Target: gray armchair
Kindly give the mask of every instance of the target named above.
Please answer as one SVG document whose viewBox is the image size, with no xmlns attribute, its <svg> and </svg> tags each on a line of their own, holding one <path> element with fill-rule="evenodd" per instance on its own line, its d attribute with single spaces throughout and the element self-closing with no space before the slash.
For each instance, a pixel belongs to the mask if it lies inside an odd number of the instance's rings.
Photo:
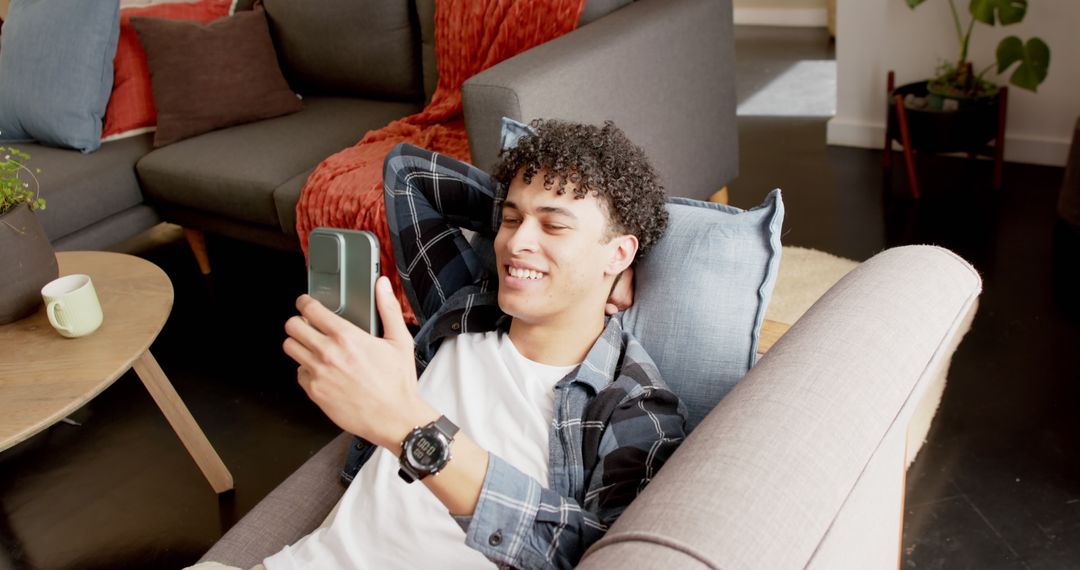
<svg viewBox="0 0 1080 570">
<path fill-rule="evenodd" d="M 541 116 L 595 123 L 611 119 L 647 152 L 671 195 L 705 199 L 730 182 L 738 174 L 738 150 L 735 118 L 734 45 L 730 0 L 640 0 L 593 21 L 564 36 L 509 59 L 467 80 L 463 92 L 466 124 L 475 165 L 490 169 L 498 153 L 500 123 L 503 116 L 525 121 Z M 349 437 L 343 433 L 309 460 L 243 518 L 203 558 L 247 568 L 319 526 L 344 491 L 336 476 L 342 465 Z"/>
<path fill-rule="evenodd" d="M 581 561 L 580 568 L 893 568 L 899 559 L 909 427 L 948 366 L 975 313 L 982 282 L 972 266 L 950 252 L 936 247 L 912 246 L 883 251 L 846 276 L 796 323 L 698 426 L 641 495 Z M 337 478 L 349 437 L 343 434 L 325 447 L 253 509 L 203 557 L 247 568 L 319 526 L 343 492 Z"/>
</svg>

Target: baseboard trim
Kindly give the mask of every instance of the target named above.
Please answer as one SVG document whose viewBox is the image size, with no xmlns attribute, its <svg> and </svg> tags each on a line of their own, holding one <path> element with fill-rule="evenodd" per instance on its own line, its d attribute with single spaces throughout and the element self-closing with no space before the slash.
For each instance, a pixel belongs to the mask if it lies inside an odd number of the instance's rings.
<svg viewBox="0 0 1080 570">
<path fill-rule="evenodd" d="M 826 8 L 808 8 L 804 9 L 788 8 L 744 8 L 734 7 L 733 12 L 734 25 L 782 26 L 787 27 L 826 27 L 828 23 L 828 13 Z"/>
<path fill-rule="evenodd" d="M 1029 135 L 1007 134 L 1005 161 L 1051 166 L 1065 166 L 1068 158 L 1071 140 L 1067 138 L 1038 137 Z M 885 133 L 883 124 L 858 121 L 834 116 L 827 124 L 827 145 L 882 149 Z M 899 146 L 894 143 L 894 148 L 899 150 Z"/>
<path fill-rule="evenodd" d="M 836 116 L 827 122 L 827 145 L 844 146 L 866 148 L 881 148 L 884 141 L 884 125 L 852 120 Z"/>
</svg>

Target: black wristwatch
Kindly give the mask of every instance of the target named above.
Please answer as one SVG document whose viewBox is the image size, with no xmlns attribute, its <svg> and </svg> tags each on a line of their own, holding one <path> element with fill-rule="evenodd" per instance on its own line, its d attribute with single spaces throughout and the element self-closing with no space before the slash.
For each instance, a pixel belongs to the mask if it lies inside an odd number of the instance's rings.
<svg viewBox="0 0 1080 570">
<path fill-rule="evenodd" d="M 408 483 L 420 480 L 429 475 L 436 475 L 447 465 L 451 458 L 450 448 L 454 437 L 459 428 L 443 415 L 439 419 L 424 426 L 414 428 L 402 442 L 401 448 L 399 476 Z"/>
</svg>

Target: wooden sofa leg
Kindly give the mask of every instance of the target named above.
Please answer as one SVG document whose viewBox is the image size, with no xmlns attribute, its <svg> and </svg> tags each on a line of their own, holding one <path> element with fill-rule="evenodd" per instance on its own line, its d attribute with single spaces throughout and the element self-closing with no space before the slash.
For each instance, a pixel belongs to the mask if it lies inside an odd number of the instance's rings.
<svg viewBox="0 0 1080 570">
<path fill-rule="evenodd" d="M 729 202 L 729 191 L 727 185 L 718 191 L 713 194 L 709 199 L 709 201 L 717 203 L 728 204 Z"/>
<path fill-rule="evenodd" d="M 211 271 L 207 250 L 204 233 L 200 231 L 184 228 L 184 235 L 199 265 L 202 274 L 209 275 Z"/>
</svg>

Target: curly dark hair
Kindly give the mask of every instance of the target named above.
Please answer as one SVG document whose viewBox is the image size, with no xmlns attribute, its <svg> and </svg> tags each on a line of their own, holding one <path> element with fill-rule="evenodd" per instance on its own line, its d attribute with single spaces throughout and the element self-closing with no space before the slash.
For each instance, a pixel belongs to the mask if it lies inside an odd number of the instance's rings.
<svg viewBox="0 0 1080 570">
<path fill-rule="evenodd" d="M 631 234 L 637 237 L 639 244 L 636 260 L 643 258 L 667 228 L 666 194 L 655 171 L 641 148 L 632 143 L 612 121 L 606 121 L 602 127 L 555 120 L 535 119 L 530 124 L 536 134 L 520 137 L 516 146 L 502 153 L 492 175 L 502 186 L 504 193 L 520 171 L 527 185 L 537 173 L 544 172 L 544 189 L 555 189 L 558 194 L 564 194 L 567 181 L 578 185 L 574 190 L 576 199 L 582 199 L 590 192 L 599 199 L 609 221 L 605 240 L 621 234 Z"/>
</svg>

